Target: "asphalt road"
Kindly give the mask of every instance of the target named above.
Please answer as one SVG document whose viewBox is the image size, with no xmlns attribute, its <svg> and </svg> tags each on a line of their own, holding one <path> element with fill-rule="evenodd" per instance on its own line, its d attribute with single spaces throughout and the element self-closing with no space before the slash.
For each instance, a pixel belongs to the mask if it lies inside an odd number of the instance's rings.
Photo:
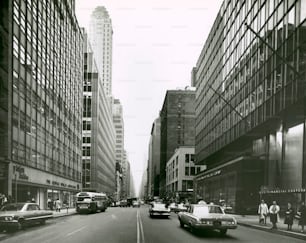
<svg viewBox="0 0 306 243">
<path fill-rule="evenodd" d="M 191 234 L 188 228 L 180 228 L 177 215 L 173 213 L 169 219 L 161 218 L 155 218 L 151 219 L 148 215 L 148 207 L 143 205 L 140 209 L 136 208 L 108 208 L 106 212 L 86 215 L 75 215 L 63 217 L 48 221 L 45 226 L 37 226 L 29 227 L 24 230 L 8 235 L 8 237 L 2 240 L 1 243 L 11 243 L 15 242 L 34 243 L 50 242 L 53 243 L 89 243 L 93 242 L 112 243 L 178 243 L 183 242 L 187 243 L 208 242 L 263 242 L 272 243 L 270 242 L 283 243 L 304 242 L 303 240 L 299 240 L 292 238 L 241 226 L 237 229 L 228 231 L 227 235 L 222 237 L 216 232 L 207 232 L 203 234 Z"/>
</svg>

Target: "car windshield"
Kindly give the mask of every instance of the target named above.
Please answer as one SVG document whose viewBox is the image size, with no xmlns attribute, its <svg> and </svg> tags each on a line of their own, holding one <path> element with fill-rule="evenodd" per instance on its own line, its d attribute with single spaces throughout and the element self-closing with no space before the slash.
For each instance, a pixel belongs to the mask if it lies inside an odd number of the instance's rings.
<svg viewBox="0 0 306 243">
<path fill-rule="evenodd" d="M 194 207 L 193 214 L 199 216 L 203 216 L 209 214 L 214 214 L 218 213 L 216 214 L 221 214 L 223 213 L 222 209 L 218 206 L 202 206 L 200 207 Z"/>
<path fill-rule="evenodd" d="M 22 204 L 18 203 L 20 204 L 10 204 L 6 205 L 1 208 L 1 211 L 19 211 L 23 208 L 24 204 Z"/>
</svg>

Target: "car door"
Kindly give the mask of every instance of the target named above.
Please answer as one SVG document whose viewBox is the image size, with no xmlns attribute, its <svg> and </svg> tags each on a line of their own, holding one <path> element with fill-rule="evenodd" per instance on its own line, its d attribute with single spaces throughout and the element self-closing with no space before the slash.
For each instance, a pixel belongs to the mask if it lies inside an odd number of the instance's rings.
<svg viewBox="0 0 306 243">
<path fill-rule="evenodd" d="M 186 212 L 182 212 L 181 215 L 181 219 L 183 223 L 188 224 L 190 219 L 190 214 L 192 213 L 193 209 L 193 207 L 191 206 L 189 207 L 188 208 Z"/>
</svg>

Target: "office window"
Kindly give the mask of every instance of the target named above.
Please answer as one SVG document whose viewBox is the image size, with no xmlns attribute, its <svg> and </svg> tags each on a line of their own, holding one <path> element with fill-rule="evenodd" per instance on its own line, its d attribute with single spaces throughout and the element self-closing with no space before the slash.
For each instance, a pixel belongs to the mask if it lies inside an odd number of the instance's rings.
<svg viewBox="0 0 306 243">
<path fill-rule="evenodd" d="M 189 176 L 190 175 L 190 171 L 189 167 L 185 167 L 185 176 Z"/>
</svg>

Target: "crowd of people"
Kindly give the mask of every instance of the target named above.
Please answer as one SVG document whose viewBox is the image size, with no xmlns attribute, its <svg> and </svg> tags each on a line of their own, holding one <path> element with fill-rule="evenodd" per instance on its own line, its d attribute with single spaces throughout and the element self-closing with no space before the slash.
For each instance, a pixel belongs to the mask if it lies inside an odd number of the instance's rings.
<svg viewBox="0 0 306 243">
<path fill-rule="evenodd" d="M 294 219 L 297 219 L 298 221 L 299 226 L 301 226 L 301 232 L 304 232 L 304 228 L 306 224 L 306 207 L 304 202 L 302 202 L 300 206 L 296 212 L 293 208 L 291 203 L 288 203 L 287 206 L 284 217 L 284 222 L 287 226 L 287 230 L 290 231 L 292 230 L 292 226 L 294 222 Z M 258 210 L 259 220 L 259 224 L 263 224 L 266 225 L 267 217 L 269 216 L 272 224 L 272 228 L 270 229 L 277 229 L 277 224 L 280 220 L 279 219 L 280 207 L 277 203 L 276 201 L 273 201 L 271 206 L 269 208 L 263 199 L 259 205 Z"/>
</svg>

